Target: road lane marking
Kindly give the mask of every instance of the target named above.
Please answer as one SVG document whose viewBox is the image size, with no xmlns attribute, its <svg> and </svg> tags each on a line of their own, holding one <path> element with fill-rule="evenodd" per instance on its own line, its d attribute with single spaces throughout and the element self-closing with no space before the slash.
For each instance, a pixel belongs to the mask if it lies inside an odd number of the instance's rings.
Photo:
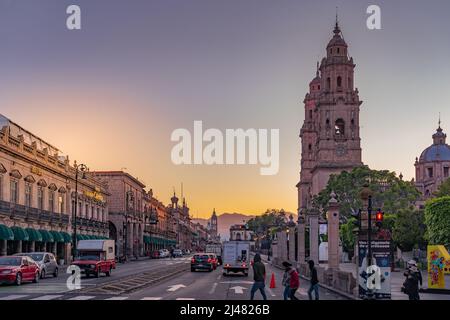
<svg viewBox="0 0 450 320">
<path fill-rule="evenodd" d="M 195 298 L 178 298 L 175 300 L 195 300 Z"/>
<path fill-rule="evenodd" d="M 78 296 L 68 299 L 69 300 L 89 300 L 95 298 L 95 296 L 86 296 L 80 295 L 82 296 Z"/>
<path fill-rule="evenodd" d="M 213 294 L 215 291 L 218 284 L 219 283 L 215 282 L 212 287 L 210 291 L 209 290 L 209 294 Z"/>
<path fill-rule="evenodd" d="M 169 289 L 166 291 L 173 292 L 179 290 L 177 289 L 185 288 L 186 286 L 182 284 L 179 284 L 175 285 L 169 286 Z"/>
<path fill-rule="evenodd" d="M 224 281 L 219 283 L 223 284 L 252 284 L 255 282 L 247 281 Z"/>
<path fill-rule="evenodd" d="M 109 298 L 104 300 L 125 300 L 129 298 L 127 297 L 113 297 Z"/>
<path fill-rule="evenodd" d="M 161 297 L 145 297 L 141 299 L 139 300 L 160 300 L 163 298 Z"/>
<path fill-rule="evenodd" d="M 247 290 L 247 288 L 239 286 L 234 286 L 236 287 L 232 287 L 228 289 L 236 291 L 235 292 L 235 294 L 242 294 L 245 292 L 243 291 L 244 289 Z"/>
<path fill-rule="evenodd" d="M 270 288 L 267 288 L 268 291 L 271 296 L 274 297 L 276 296 Z"/>
<path fill-rule="evenodd" d="M 29 295 L 8 295 L 10 296 L 1 297 L 0 300 L 14 300 L 24 298 L 28 296 Z"/>
<path fill-rule="evenodd" d="M 36 298 L 30 299 L 33 300 L 53 300 L 63 296 L 64 295 L 43 295 L 45 296 L 41 296 Z"/>
</svg>

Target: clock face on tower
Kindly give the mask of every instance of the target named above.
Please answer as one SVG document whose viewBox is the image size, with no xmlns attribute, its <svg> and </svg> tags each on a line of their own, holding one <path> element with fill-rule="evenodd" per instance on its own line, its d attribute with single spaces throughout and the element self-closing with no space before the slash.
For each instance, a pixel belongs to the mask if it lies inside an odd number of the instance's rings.
<svg viewBox="0 0 450 320">
<path fill-rule="evenodd" d="M 336 147 L 336 155 L 341 157 L 342 156 L 343 156 L 347 154 L 347 150 L 345 146 L 346 145 L 340 144 L 339 143 Z"/>
</svg>

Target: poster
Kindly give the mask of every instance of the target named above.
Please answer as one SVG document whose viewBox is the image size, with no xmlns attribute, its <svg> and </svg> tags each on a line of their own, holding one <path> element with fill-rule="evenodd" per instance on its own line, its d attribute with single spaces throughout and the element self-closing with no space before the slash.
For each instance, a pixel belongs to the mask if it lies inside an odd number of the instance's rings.
<svg viewBox="0 0 450 320">
<path fill-rule="evenodd" d="M 374 297 L 377 299 L 391 299 L 391 286 L 390 282 L 391 272 L 391 257 L 390 250 L 391 240 L 372 240 L 371 243 L 373 263 L 380 268 L 380 288 L 373 291 Z M 358 240 L 359 260 L 358 276 L 359 290 L 360 299 L 366 297 L 367 293 L 367 256 L 367 240 Z"/>
</svg>

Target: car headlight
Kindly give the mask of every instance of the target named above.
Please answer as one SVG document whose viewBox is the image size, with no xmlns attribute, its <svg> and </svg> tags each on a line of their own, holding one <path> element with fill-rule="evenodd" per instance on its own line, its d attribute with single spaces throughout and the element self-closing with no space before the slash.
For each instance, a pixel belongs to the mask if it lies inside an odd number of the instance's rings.
<svg viewBox="0 0 450 320">
<path fill-rule="evenodd" d="M 1 274 L 8 274 L 13 273 L 13 270 L 5 270 L 1 271 Z"/>
</svg>

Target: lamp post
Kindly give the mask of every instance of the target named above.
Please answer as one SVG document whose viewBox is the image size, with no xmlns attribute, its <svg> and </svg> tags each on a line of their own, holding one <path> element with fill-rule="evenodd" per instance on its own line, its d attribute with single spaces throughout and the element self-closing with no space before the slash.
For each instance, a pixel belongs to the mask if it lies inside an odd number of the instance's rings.
<svg viewBox="0 0 450 320">
<path fill-rule="evenodd" d="M 124 255 L 124 261 L 127 261 L 128 241 L 128 214 L 130 207 L 130 203 L 134 201 L 134 197 L 133 192 L 130 190 L 126 192 L 126 199 L 125 216 L 125 220 L 123 224 L 124 233 L 124 242 L 123 240 L 124 245 L 123 249 Z"/>
<path fill-rule="evenodd" d="M 361 192 L 361 198 L 365 203 L 367 200 L 367 210 L 368 218 L 367 223 L 368 221 L 367 232 L 367 256 L 366 254 L 367 260 L 367 267 L 372 266 L 372 242 L 371 244 L 372 236 L 372 216 L 371 218 L 373 208 L 372 207 L 372 197 L 373 193 L 371 189 L 369 187 L 369 183 L 366 183 L 363 188 Z M 372 290 L 367 289 L 367 297 L 370 299 L 372 296 Z"/>
<path fill-rule="evenodd" d="M 77 219 L 78 197 L 78 176 L 80 172 L 82 174 L 81 178 L 86 180 L 86 174 L 89 170 L 87 166 L 84 164 L 77 164 L 75 160 L 74 164 L 75 172 L 75 193 L 74 206 L 73 215 L 74 213 L 73 222 L 73 230 L 74 228 L 73 237 L 73 259 L 74 261 L 77 255 Z"/>
</svg>

